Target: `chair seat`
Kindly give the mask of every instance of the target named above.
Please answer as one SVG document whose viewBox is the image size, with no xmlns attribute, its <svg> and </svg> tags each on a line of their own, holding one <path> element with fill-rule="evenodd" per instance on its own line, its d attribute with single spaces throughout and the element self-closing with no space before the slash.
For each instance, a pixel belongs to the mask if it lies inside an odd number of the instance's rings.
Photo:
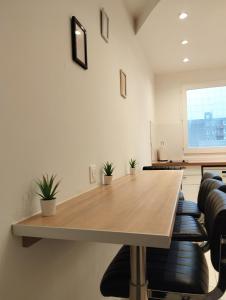
<svg viewBox="0 0 226 300">
<path fill-rule="evenodd" d="M 184 216 L 176 216 L 174 226 L 173 233 L 173 237 L 172 235 L 173 240 L 182 241 L 190 241 L 199 242 L 206 241 L 207 239 L 207 235 L 205 230 L 203 226 L 194 218 L 190 216 Z"/>
<path fill-rule="evenodd" d="M 201 214 L 201 213 L 197 205 L 197 204 L 192 201 L 185 200 L 185 201 L 179 199 L 177 209 L 177 215 L 186 215 L 193 216 L 195 218 L 200 218 Z"/>
<path fill-rule="evenodd" d="M 198 245 L 188 242 L 171 242 L 171 249 L 165 249 L 147 248 L 147 272 L 148 288 L 154 290 L 201 294 L 208 292 L 208 269 L 204 254 Z M 109 296 L 123 298 L 129 298 L 130 266 L 130 252 L 128 246 L 123 246 L 110 264 L 103 277 L 100 288 L 103 296 Z"/>
</svg>

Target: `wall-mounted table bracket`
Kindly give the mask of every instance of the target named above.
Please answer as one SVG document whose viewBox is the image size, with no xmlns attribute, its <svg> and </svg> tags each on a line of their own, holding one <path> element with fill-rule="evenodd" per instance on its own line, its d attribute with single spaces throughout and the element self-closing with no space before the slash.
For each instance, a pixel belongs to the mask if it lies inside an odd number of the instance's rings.
<svg viewBox="0 0 226 300">
<path fill-rule="evenodd" d="M 27 248 L 31 246 L 41 240 L 43 238 L 31 237 L 22 236 L 22 246 L 26 248 Z"/>
</svg>

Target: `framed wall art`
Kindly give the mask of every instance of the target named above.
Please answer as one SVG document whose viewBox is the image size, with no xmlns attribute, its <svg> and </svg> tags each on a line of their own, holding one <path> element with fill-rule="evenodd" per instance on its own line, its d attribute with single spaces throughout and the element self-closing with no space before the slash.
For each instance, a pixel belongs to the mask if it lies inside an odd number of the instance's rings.
<svg viewBox="0 0 226 300">
<path fill-rule="evenodd" d="M 72 48 L 72 56 L 73 60 L 83 68 L 88 70 L 87 51 L 87 36 L 85 28 L 82 25 L 77 19 L 75 16 L 72 16 L 71 21 L 71 28 Z"/>
<path fill-rule="evenodd" d="M 107 42 L 109 41 L 109 18 L 104 9 L 101 9 L 100 11 L 100 15 L 101 31 L 101 35 L 103 39 Z"/>
<path fill-rule="evenodd" d="M 127 84 L 126 80 L 127 81 L 126 75 L 121 69 L 120 71 L 120 93 L 123 98 L 126 98 L 127 96 Z"/>
</svg>

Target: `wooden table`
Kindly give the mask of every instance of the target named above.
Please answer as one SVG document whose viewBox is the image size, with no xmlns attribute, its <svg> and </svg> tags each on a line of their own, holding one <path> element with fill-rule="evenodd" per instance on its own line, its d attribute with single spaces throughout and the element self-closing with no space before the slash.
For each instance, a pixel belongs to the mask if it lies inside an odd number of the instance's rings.
<svg viewBox="0 0 226 300">
<path fill-rule="evenodd" d="M 183 171 L 171 170 L 169 171 L 143 171 L 136 175 L 129 175 L 115 180 L 111 186 L 102 186 L 76 197 L 61 204 L 57 208 L 57 215 L 50 217 L 43 217 L 39 214 L 13 225 L 13 234 L 23 237 L 23 241 L 25 246 L 29 245 L 38 238 L 60 239 L 67 240 L 78 240 L 109 243 L 127 244 L 131 246 L 131 280 L 130 299 L 143 300 L 147 300 L 147 286 L 145 280 L 145 258 L 146 246 L 152 247 L 169 248 L 170 246 L 178 195 L 183 175 Z"/>
</svg>

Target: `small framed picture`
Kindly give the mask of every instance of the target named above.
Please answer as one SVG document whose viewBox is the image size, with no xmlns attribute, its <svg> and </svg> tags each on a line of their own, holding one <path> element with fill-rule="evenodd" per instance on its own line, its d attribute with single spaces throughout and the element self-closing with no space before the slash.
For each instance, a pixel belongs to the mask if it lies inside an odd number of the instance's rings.
<svg viewBox="0 0 226 300">
<path fill-rule="evenodd" d="M 72 56 L 73 60 L 83 68 L 88 70 L 87 51 L 87 39 L 86 30 L 76 18 L 75 16 L 72 16 L 71 21 L 71 27 L 72 47 Z"/>
<path fill-rule="evenodd" d="M 126 98 L 127 96 L 127 88 L 126 75 L 121 69 L 120 71 L 120 93 L 123 98 Z"/>
<path fill-rule="evenodd" d="M 105 9 L 101 9 L 100 11 L 100 15 L 101 31 L 101 35 L 103 39 L 107 42 L 109 41 L 109 18 L 105 11 L 103 10 Z"/>
</svg>

